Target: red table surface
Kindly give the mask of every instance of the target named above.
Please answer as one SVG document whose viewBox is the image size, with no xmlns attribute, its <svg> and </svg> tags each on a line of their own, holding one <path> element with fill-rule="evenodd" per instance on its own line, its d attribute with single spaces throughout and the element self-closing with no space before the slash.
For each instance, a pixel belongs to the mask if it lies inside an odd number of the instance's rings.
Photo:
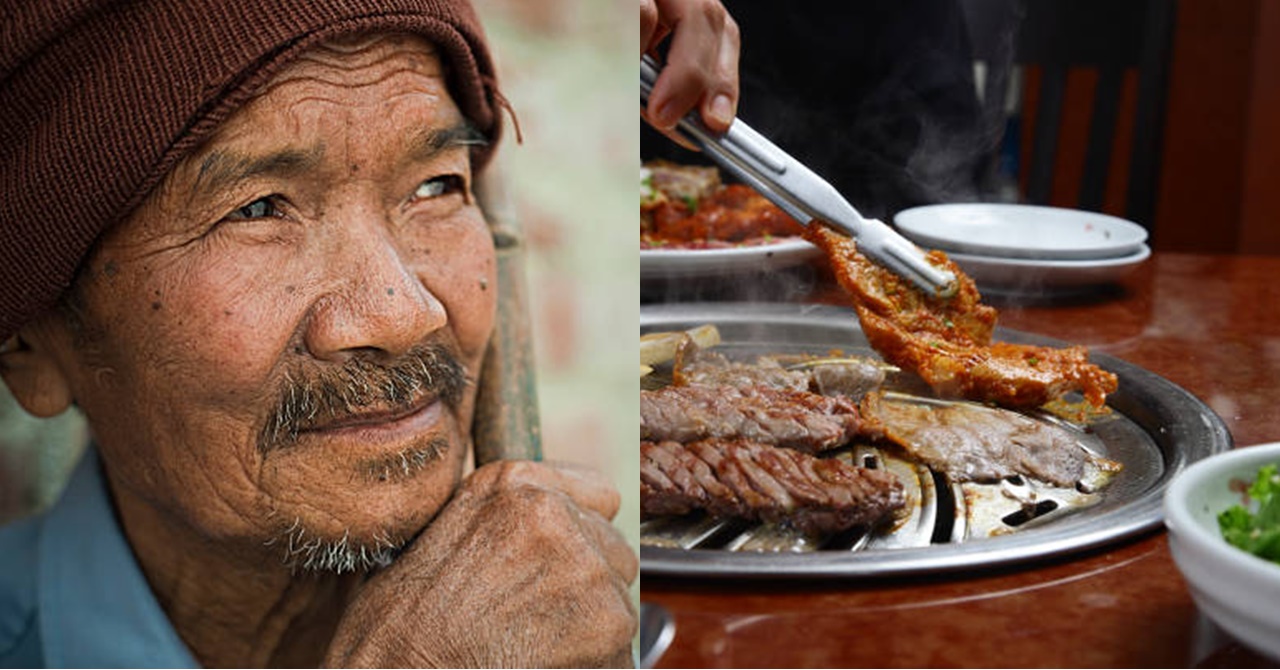
<svg viewBox="0 0 1280 670">
<path fill-rule="evenodd" d="M 1276 665 L 1230 638 L 1199 613 L 1170 555 L 1164 531 L 1157 531 L 1098 550 L 1039 563 L 953 575 L 895 579 L 770 582 L 642 577 L 642 600 L 664 605 L 676 619 L 676 636 L 657 667 L 1270 667 Z M 1280 383 L 1280 257 L 1156 253 L 1107 296 L 1036 305 L 989 300 L 1000 309 L 999 325 L 1089 346 L 1152 371 L 1193 393 L 1222 417 L 1239 448 L 1280 439 L 1280 410 L 1274 406 Z M 822 302 L 844 301 L 825 276 L 805 299 Z"/>
</svg>

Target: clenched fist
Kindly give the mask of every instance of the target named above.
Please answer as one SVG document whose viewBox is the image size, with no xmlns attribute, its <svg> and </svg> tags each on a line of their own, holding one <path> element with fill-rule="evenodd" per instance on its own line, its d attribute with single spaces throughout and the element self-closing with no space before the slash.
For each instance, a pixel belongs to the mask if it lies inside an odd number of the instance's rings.
<svg viewBox="0 0 1280 670">
<path fill-rule="evenodd" d="M 619 507 L 619 495 L 600 475 L 568 467 L 518 461 L 503 461 L 479 467 L 462 485 L 440 514 L 392 565 L 368 579 L 345 612 L 326 656 L 326 666 L 350 667 L 633 667 L 630 644 L 638 625 L 627 589 L 638 573 L 638 558 L 610 522 Z"/>
</svg>

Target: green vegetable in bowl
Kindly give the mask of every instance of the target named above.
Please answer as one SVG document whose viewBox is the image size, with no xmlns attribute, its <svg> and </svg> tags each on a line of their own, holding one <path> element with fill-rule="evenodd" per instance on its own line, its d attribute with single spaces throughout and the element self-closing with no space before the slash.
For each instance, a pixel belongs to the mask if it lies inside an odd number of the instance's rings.
<svg viewBox="0 0 1280 670">
<path fill-rule="evenodd" d="M 1218 519 L 1220 529 L 1225 540 L 1235 546 L 1267 560 L 1280 564 L 1280 476 L 1276 463 L 1261 467 L 1247 493 L 1249 498 L 1256 506 L 1256 511 L 1252 511 L 1253 503 L 1248 506 L 1237 504 L 1219 514 Z"/>
</svg>

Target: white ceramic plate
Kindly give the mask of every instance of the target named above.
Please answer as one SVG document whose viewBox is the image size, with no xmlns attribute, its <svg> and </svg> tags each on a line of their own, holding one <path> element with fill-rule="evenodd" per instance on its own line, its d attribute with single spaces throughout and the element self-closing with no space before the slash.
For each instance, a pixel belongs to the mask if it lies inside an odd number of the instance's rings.
<svg viewBox="0 0 1280 670">
<path fill-rule="evenodd" d="M 640 250 L 641 279 L 708 277 L 772 270 L 797 265 L 820 255 L 820 249 L 800 238 L 788 238 L 769 244 L 717 249 L 654 249 Z"/>
<path fill-rule="evenodd" d="M 1267 463 L 1280 463 L 1280 442 L 1233 449 L 1196 462 L 1174 478 L 1164 496 L 1165 523 L 1170 531 L 1169 542 L 1174 560 L 1186 579 L 1196 605 L 1213 621 L 1244 643 L 1280 663 L 1280 566 L 1234 547 L 1222 539 L 1217 520 L 1218 513 L 1241 501 L 1241 495 L 1228 486 L 1233 478 L 1252 483 L 1259 468 Z"/>
<path fill-rule="evenodd" d="M 1143 243 L 1135 253 L 1116 258 L 1089 260 L 1055 260 L 1017 259 L 954 253 L 947 254 L 967 274 L 975 281 L 981 291 L 1007 294 L 1030 295 L 1045 295 L 1086 292 L 1120 280 L 1150 256 L 1151 249 Z"/>
<path fill-rule="evenodd" d="M 954 252 L 1001 257 L 1065 260 L 1099 259 L 1132 256 L 1147 239 L 1147 231 L 1135 223 L 1120 218 L 1096 212 L 1041 206 L 994 203 L 960 203 L 924 206 L 905 210 L 894 216 L 894 222 L 904 235 L 923 246 Z"/>
</svg>

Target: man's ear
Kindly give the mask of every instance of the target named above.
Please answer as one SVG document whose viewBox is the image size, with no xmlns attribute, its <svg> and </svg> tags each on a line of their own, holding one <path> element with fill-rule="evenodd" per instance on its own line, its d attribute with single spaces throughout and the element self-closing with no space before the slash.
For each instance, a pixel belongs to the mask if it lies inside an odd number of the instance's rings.
<svg viewBox="0 0 1280 670">
<path fill-rule="evenodd" d="M 69 382 L 52 354 L 50 338 L 40 336 L 47 330 L 29 326 L 0 345 L 0 375 L 16 400 L 26 411 L 35 416 L 44 418 L 56 416 L 72 405 L 73 397 Z"/>
</svg>

